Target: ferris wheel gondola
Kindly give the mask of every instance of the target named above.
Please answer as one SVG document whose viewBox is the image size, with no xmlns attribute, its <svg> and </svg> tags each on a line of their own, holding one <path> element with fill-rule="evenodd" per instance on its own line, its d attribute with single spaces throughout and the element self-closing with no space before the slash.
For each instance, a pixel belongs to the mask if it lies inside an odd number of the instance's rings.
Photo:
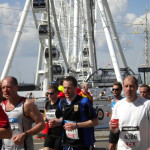
<svg viewBox="0 0 150 150">
<path fill-rule="evenodd" d="M 84 58 L 85 57 L 89 57 L 89 48 L 84 48 L 82 53 L 83 53 Z"/>
<path fill-rule="evenodd" d="M 58 60 L 60 56 L 60 52 L 58 50 L 56 46 L 52 46 L 52 59 L 54 60 Z M 45 58 L 48 58 L 49 57 L 48 52 L 48 47 L 46 47 L 44 51 L 45 51 Z"/>
<path fill-rule="evenodd" d="M 89 61 L 82 61 L 81 66 L 84 68 L 88 68 L 90 64 Z"/>
<path fill-rule="evenodd" d="M 54 64 L 53 67 L 53 75 L 64 75 L 64 69 L 62 65 L 60 64 Z"/>
<path fill-rule="evenodd" d="M 32 5 L 33 9 L 35 12 L 46 11 L 46 0 L 32 0 Z"/>
<path fill-rule="evenodd" d="M 40 24 L 38 28 L 39 34 L 40 37 L 44 37 L 47 38 L 48 36 L 48 24 Z M 54 32 L 55 34 L 53 27 L 51 27 L 51 38 L 54 38 Z"/>
</svg>

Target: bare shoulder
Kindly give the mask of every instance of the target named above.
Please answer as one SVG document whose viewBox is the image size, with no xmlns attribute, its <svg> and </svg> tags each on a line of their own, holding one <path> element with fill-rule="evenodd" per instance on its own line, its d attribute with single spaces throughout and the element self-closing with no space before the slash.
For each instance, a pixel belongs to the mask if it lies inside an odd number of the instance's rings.
<svg viewBox="0 0 150 150">
<path fill-rule="evenodd" d="M 28 108 L 33 107 L 35 106 L 34 102 L 28 99 L 27 98 L 24 104 L 24 106 Z"/>
<path fill-rule="evenodd" d="M 25 115 L 31 118 L 34 122 L 38 123 L 39 122 L 43 122 L 44 123 L 43 117 L 42 116 L 36 105 L 34 104 L 35 103 L 30 100 L 26 99 L 25 103 L 24 104 L 24 111 Z"/>
<path fill-rule="evenodd" d="M 24 104 L 24 111 L 27 115 L 29 112 L 33 112 L 33 111 L 37 110 L 37 108 L 35 104 L 33 104 L 35 103 L 30 100 L 28 99 L 27 98 Z"/>
</svg>

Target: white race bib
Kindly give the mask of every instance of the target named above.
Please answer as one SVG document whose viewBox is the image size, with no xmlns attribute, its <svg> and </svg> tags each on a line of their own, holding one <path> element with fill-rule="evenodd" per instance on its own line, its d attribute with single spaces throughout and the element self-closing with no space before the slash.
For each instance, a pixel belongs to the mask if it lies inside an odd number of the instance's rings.
<svg viewBox="0 0 150 150">
<path fill-rule="evenodd" d="M 13 135 L 18 134 L 20 130 L 19 127 L 19 122 L 18 118 L 9 118 L 9 120 L 12 132 L 13 132 Z"/>
<path fill-rule="evenodd" d="M 46 112 L 46 118 L 49 120 L 55 119 L 56 118 L 55 111 L 56 113 L 56 109 L 52 109 L 47 111 Z"/>
<path fill-rule="evenodd" d="M 137 149 L 139 147 L 140 143 L 140 132 L 138 131 L 122 131 L 120 134 L 120 139 L 118 143 L 118 148 L 122 148 L 120 147 L 124 148 L 122 147 L 129 149 Z"/>
<path fill-rule="evenodd" d="M 79 139 L 78 133 L 78 129 L 74 129 L 76 130 L 72 130 L 70 131 L 66 130 L 66 136 L 71 139 Z"/>
<path fill-rule="evenodd" d="M 65 130 L 66 134 L 67 137 L 71 139 L 79 139 L 78 133 L 78 129 L 76 129 L 69 131 L 70 130 Z M 64 120 L 64 124 L 65 123 L 71 122 L 76 123 L 75 121 Z"/>
</svg>

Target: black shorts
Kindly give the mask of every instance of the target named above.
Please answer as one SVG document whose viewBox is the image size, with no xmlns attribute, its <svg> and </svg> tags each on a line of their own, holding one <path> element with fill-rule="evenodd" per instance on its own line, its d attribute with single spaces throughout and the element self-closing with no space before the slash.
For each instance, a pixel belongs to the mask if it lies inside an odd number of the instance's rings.
<svg viewBox="0 0 150 150">
<path fill-rule="evenodd" d="M 120 131 L 118 133 L 114 133 L 110 131 L 109 139 L 109 143 L 118 143 Z"/>
<path fill-rule="evenodd" d="M 62 138 L 60 136 L 48 135 L 47 135 L 44 143 L 44 147 L 48 147 L 56 150 L 62 150 L 61 143 L 62 142 Z"/>
<path fill-rule="evenodd" d="M 86 146 L 80 147 L 75 147 L 65 146 L 64 145 L 63 150 L 69 150 L 67 149 L 76 150 L 93 150 L 95 148 L 92 146 L 86 147 L 88 146 L 84 147 Z"/>
</svg>

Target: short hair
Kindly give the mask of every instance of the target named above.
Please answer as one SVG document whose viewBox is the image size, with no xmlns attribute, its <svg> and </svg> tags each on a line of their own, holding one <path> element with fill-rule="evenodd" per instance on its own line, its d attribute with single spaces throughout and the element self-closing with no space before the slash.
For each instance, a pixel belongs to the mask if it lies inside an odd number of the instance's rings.
<svg viewBox="0 0 150 150">
<path fill-rule="evenodd" d="M 76 88 L 77 84 L 77 80 L 72 76 L 68 76 L 64 78 L 63 82 L 66 81 L 71 81 L 74 87 L 75 86 Z"/>
<path fill-rule="evenodd" d="M 48 90 L 53 89 L 55 91 L 53 92 L 58 92 L 58 87 L 54 86 L 56 85 L 52 85 L 48 87 Z"/>
<path fill-rule="evenodd" d="M 56 85 L 52 85 L 48 87 L 48 91 L 49 90 L 53 89 L 55 91 L 53 92 L 58 92 L 58 87 L 54 86 Z M 47 93 L 46 91 L 45 96 L 48 97 L 48 92 Z"/>
<path fill-rule="evenodd" d="M 146 87 L 148 92 L 150 92 L 150 87 L 148 85 L 144 84 L 139 87 L 141 88 Z"/>
<path fill-rule="evenodd" d="M 134 81 L 135 85 L 138 86 L 138 80 L 133 76 L 127 76 L 127 78 L 126 76 L 123 82 L 123 85 L 126 78 L 127 80 L 128 78 Z"/>
<path fill-rule="evenodd" d="M 117 85 L 121 91 L 122 89 L 122 83 L 121 82 L 117 82 L 117 81 L 112 84 L 114 85 L 112 86 Z"/>
<path fill-rule="evenodd" d="M 14 83 L 12 84 L 16 86 L 17 85 L 18 87 L 18 82 L 16 78 L 12 76 L 8 76 L 4 78 L 3 81 L 6 79 L 9 79 L 10 78 L 12 83 Z"/>
</svg>

